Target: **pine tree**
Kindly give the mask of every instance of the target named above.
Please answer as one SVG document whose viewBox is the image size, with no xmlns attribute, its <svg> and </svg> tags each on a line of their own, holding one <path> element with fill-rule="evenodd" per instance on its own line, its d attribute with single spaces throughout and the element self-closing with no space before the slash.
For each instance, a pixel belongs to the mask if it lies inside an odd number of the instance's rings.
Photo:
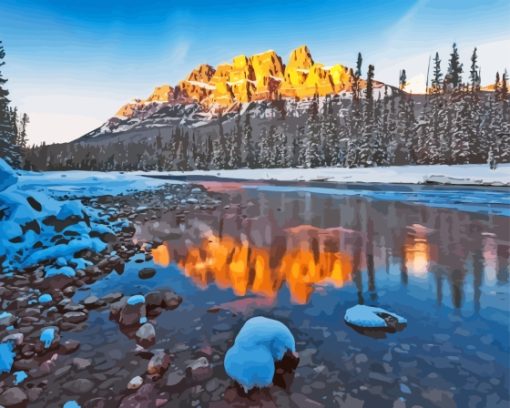
<svg viewBox="0 0 510 408">
<path fill-rule="evenodd" d="M 357 165 L 366 166 L 371 166 L 375 164 L 374 155 L 377 151 L 377 156 L 380 156 L 380 147 L 378 142 L 378 138 L 375 125 L 374 112 L 373 82 L 374 74 L 374 65 L 369 65 L 367 73 L 364 106 L 364 112 L 363 129 L 361 137 L 358 144 L 358 150 Z"/>
<path fill-rule="evenodd" d="M 447 74 L 445 78 L 445 83 L 449 89 L 454 90 L 458 90 L 462 83 L 463 64 L 460 63 L 460 59 L 456 44 L 457 43 L 453 43 L 452 49 L 452 53 L 450 55 L 449 65 L 448 67 Z"/>
<path fill-rule="evenodd" d="M 407 79 L 406 71 L 407 70 L 403 69 L 400 71 L 399 80 L 399 88 L 401 91 L 405 90 Z"/>
<path fill-rule="evenodd" d="M 316 93 L 311 102 L 310 108 L 305 130 L 304 159 L 304 165 L 308 168 L 318 167 L 322 165 L 322 155 L 320 149 L 320 127 L 318 111 L 318 97 Z"/>
<path fill-rule="evenodd" d="M 338 127 L 337 119 L 333 112 L 331 101 L 330 99 L 326 102 L 322 120 L 320 124 L 321 144 L 321 149 L 323 153 L 324 166 L 340 166 L 340 133 Z"/>
<path fill-rule="evenodd" d="M 477 55 L 477 48 L 475 47 L 472 54 L 471 59 L 470 79 L 471 81 L 471 92 L 475 93 L 479 91 L 480 89 L 480 84 L 479 67 L 477 63 L 478 56 Z"/>
<path fill-rule="evenodd" d="M 9 92 L 5 87 L 7 80 L 2 76 L 1 67 L 5 65 L 5 51 L 2 43 L 0 40 L 0 158 L 4 159 L 10 166 L 18 168 L 21 164 L 21 155 L 20 150 L 16 143 L 17 133 L 15 128 L 13 125 L 13 119 L 9 105 L 10 101 L 8 98 Z"/>
<path fill-rule="evenodd" d="M 431 94 L 437 94 L 441 93 L 442 86 L 443 80 L 442 82 L 441 61 L 438 52 L 436 52 L 433 62 L 434 62 L 433 75 L 433 77 L 431 83 L 431 91 L 430 89 Z"/>
<path fill-rule="evenodd" d="M 502 113 L 504 120 L 509 120 L 510 118 L 507 117 L 509 112 L 508 111 L 508 84 L 507 86 L 508 74 L 506 69 L 505 69 L 502 76 L 501 82 L 501 86 L 499 94 L 500 99 L 502 103 L 502 108 L 503 112 Z"/>
<path fill-rule="evenodd" d="M 255 155 L 255 150 L 252 135 L 252 130 L 249 112 L 246 111 L 243 126 L 243 136 L 242 140 L 243 148 L 245 155 L 243 162 L 244 166 L 251 168 L 256 168 Z"/>
</svg>

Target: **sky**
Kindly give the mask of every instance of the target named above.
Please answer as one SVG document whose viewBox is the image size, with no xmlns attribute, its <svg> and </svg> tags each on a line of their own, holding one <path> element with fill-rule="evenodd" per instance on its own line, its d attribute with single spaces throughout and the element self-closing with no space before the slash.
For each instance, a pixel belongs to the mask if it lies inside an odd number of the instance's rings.
<svg viewBox="0 0 510 408">
<path fill-rule="evenodd" d="M 97 127 L 114 114 L 121 105 L 135 98 L 146 98 L 156 86 L 164 84 L 174 85 L 200 63 L 216 64 L 229 61 L 237 54 L 249 55 L 273 48 L 286 61 L 292 49 L 304 44 L 308 45 L 315 60 L 328 65 L 338 63 L 353 67 L 358 51 L 362 53 L 365 66 L 370 63 L 375 65 L 376 79 L 392 84 L 397 84 L 399 70 L 405 69 L 412 88 L 417 91 L 424 87 L 429 56 L 439 51 L 445 69 L 452 43 L 457 42 L 467 79 L 472 49 L 477 45 L 482 74 L 482 84 L 493 82 L 495 72 L 510 68 L 510 0 L 454 0 L 292 1 L 206 1 L 96 0 L 80 1 L 58 0 L 0 0 L 0 38 L 6 50 L 6 65 L 1 68 L 7 83 L 13 105 L 32 118 L 28 130 L 30 144 L 68 142 Z"/>
</svg>

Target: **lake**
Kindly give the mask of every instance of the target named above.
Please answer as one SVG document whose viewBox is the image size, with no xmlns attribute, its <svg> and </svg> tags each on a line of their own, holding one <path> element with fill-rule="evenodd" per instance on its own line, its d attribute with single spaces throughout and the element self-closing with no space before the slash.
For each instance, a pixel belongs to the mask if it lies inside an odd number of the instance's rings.
<svg viewBox="0 0 510 408">
<path fill-rule="evenodd" d="M 176 311 L 162 314 L 157 318 L 158 344 L 186 347 L 193 351 L 211 347 L 216 375 L 225 390 L 227 381 L 222 365 L 224 352 L 245 320 L 253 315 L 263 315 L 283 321 L 295 335 L 301 360 L 294 378 L 285 395 L 276 390 L 270 392 L 274 402 L 286 398 L 299 405 L 308 398 L 328 406 L 412 406 L 507 407 L 509 399 L 509 337 L 510 211 L 508 191 L 503 189 L 463 188 L 431 186 L 375 185 L 282 184 L 194 180 L 215 196 L 219 204 L 215 210 L 203 209 L 178 214 L 173 211 L 136 221 L 135 240 L 148 244 L 154 259 L 134 258 L 122 274 L 113 273 L 76 294 L 76 302 L 91 293 L 101 296 L 114 290 L 129 294 L 143 293 L 154 288 L 170 287 L 184 297 L 183 305 Z M 357 303 L 382 307 L 408 318 L 405 330 L 376 337 L 363 335 L 344 324 L 345 310 Z M 119 332 L 104 312 L 91 312 L 91 329 L 81 334 L 85 342 L 96 342 L 98 349 L 133 347 L 134 342 Z M 153 278 L 141 280 L 137 270 L 148 266 L 156 267 L 157 273 Z M 179 395 L 175 401 L 193 401 L 193 391 Z"/>
</svg>

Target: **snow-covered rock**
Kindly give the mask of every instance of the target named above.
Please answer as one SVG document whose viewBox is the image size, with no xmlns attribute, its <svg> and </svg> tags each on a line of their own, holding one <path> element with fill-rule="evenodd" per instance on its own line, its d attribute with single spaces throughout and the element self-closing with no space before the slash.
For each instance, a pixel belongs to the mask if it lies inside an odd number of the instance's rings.
<svg viewBox="0 0 510 408">
<path fill-rule="evenodd" d="M 226 371 L 229 376 L 243 386 L 246 391 L 254 387 L 265 387 L 271 385 L 275 371 L 275 362 L 281 360 L 287 351 L 295 352 L 295 340 L 289 329 L 281 322 L 260 316 L 249 319 L 243 326 L 237 336 L 233 345 L 226 353 L 224 365 Z"/>
<path fill-rule="evenodd" d="M 344 319 L 348 324 L 361 328 L 376 329 L 385 329 L 394 330 L 397 325 L 403 325 L 407 324 L 407 320 L 403 317 L 381 308 L 363 305 L 357 305 L 348 309 L 345 314 Z"/>
<path fill-rule="evenodd" d="M 52 326 L 44 328 L 41 332 L 39 339 L 43 344 L 46 349 L 56 346 L 59 342 L 60 339 L 58 327 Z"/>
<path fill-rule="evenodd" d="M 19 179 L 13 171 L 4 161 L 0 159 L 0 232 L 0 269 L 5 273 L 16 271 L 47 261 L 51 263 L 46 267 L 46 277 L 60 274 L 64 274 L 69 277 L 75 273 L 72 267 L 81 268 L 85 267 L 87 263 L 82 259 L 76 258 L 75 254 L 84 250 L 99 252 L 106 248 L 106 243 L 102 241 L 100 237 L 113 232 L 108 225 L 108 220 L 96 210 L 84 207 L 79 201 L 58 201 L 52 198 L 40 189 L 27 188 L 19 183 Z M 62 237 L 56 244 L 52 239 L 59 233 Z"/>
<path fill-rule="evenodd" d="M 14 347 L 13 342 L 6 342 L 0 344 L 0 374 L 5 373 L 10 373 L 14 360 L 15 356 L 14 350 L 13 352 Z"/>
</svg>

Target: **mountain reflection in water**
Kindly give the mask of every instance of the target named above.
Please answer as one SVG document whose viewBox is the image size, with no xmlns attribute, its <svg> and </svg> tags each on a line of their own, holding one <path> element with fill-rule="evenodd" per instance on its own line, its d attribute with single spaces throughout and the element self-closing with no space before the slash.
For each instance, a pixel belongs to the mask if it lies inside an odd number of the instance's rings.
<svg viewBox="0 0 510 408">
<path fill-rule="evenodd" d="M 347 236 L 352 235 L 352 231 L 345 231 L 339 228 L 320 229 L 307 225 L 282 230 L 282 235 L 276 236 L 271 247 L 259 247 L 250 242 L 247 236 L 236 238 L 228 236 L 218 236 L 209 231 L 203 234 L 197 245 L 189 243 L 185 250 L 167 243 L 155 248 L 152 253 L 157 264 L 166 266 L 173 260 L 198 287 L 206 287 L 213 282 L 221 289 L 231 288 L 237 296 L 243 296 L 249 293 L 275 298 L 282 285 L 286 283 L 289 289 L 292 301 L 299 304 L 307 303 L 316 284 L 330 284 L 340 288 L 351 279 L 353 263 L 352 258 L 346 249 L 349 245 Z"/>
<path fill-rule="evenodd" d="M 253 295 L 275 300 L 282 288 L 286 288 L 294 304 L 312 303 L 313 294 L 326 291 L 336 297 L 331 291 L 340 288 L 356 293 L 358 303 L 377 304 L 388 291 L 398 293 L 399 298 L 416 299 L 460 309 L 468 303 L 470 313 L 489 307 L 505 310 L 509 276 L 509 218 L 386 201 L 382 202 L 361 197 L 344 197 L 285 191 L 257 191 L 234 184 L 225 189 L 218 188 L 224 201 L 214 212 L 200 211 L 185 217 L 170 213 L 158 220 L 139 225 L 138 237 L 154 237 L 164 244 L 152 249 L 154 261 L 163 267 L 174 263 L 197 287 L 206 288 L 213 284 L 220 289 L 230 290 L 238 297 Z"/>
</svg>

